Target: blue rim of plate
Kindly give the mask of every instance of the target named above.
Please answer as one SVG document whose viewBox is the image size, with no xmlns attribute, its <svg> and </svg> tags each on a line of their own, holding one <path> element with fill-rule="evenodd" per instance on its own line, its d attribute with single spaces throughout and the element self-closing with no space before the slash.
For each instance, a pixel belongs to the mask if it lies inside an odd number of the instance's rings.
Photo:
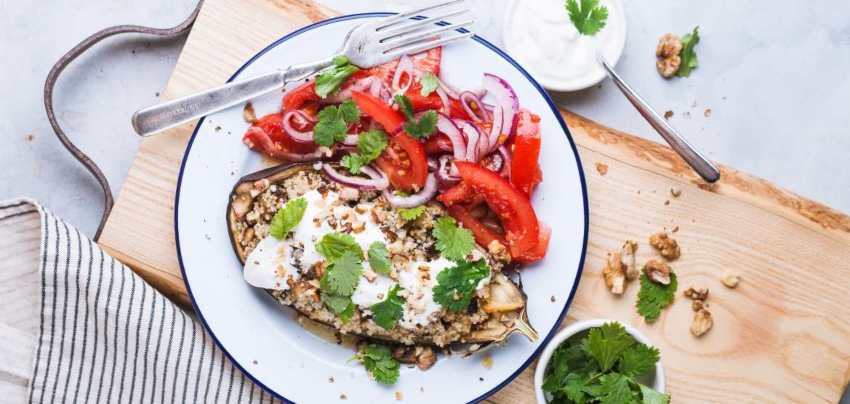
<svg viewBox="0 0 850 404">
<path fill-rule="evenodd" d="M 575 143 L 558 107 L 537 81 L 516 61 L 496 46 L 476 34 L 472 38 L 506 60 L 526 77 L 545 100 L 557 118 L 569 142 L 576 161 L 581 184 L 584 215 L 584 224 L 582 249 L 574 284 L 565 305 L 551 330 L 525 362 L 510 376 L 493 388 L 468 403 L 478 403 L 505 387 L 524 371 L 542 351 L 557 332 L 570 306 L 578 287 L 584 265 L 589 229 L 589 210 L 586 181 L 580 157 Z M 261 382 L 233 357 L 216 336 L 206 321 L 195 300 L 183 264 L 179 232 L 179 208 L 180 192 L 185 166 L 198 131 L 206 117 L 199 120 L 190 138 L 182 160 L 176 187 L 174 210 L 174 228 L 178 262 L 185 285 L 194 311 L 214 342 L 234 365 L 253 382 L 277 398 L 289 403 L 294 402 Z M 397 14 L 388 12 L 367 12 L 340 16 L 323 20 L 301 28 L 283 36 L 254 55 L 237 70 L 226 82 L 231 82 L 246 68 L 270 50 L 285 42 L 303 33 L 328 24 L 355 19 L 387 16 Z M 458 29 L 459 32 L 469 32 L 465 29 Z"/>
</svg>

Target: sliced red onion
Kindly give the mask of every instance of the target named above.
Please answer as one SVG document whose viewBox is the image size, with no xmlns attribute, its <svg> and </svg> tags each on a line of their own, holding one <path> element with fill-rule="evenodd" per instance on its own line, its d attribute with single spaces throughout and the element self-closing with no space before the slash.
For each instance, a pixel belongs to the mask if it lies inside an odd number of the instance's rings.
<svg viewBox="0 0 850 404">
<path fill-rule="evenodd" d="M 509 135 L 513 133 L 515 117 L 519 110 L 519 103 L 517 95 L 510 85 L 503 79 L 492 74 L 484 73 L 483 88 L 492 96 L 495 101 L 495 107 L 502 107 L 502 132 Z"/>
<path fill-rule="evenodd" d="M 449 115 L 451 106 L 449 98 L 445 91 L 441 88 L 438 87 L 435 91 L 440 98 L 442 107 L 442 112 Z"/>
<path fill-rule="evenodd" d="M 504 166 L 504 158 L 500 153 L 495 153 L 488 156 L 489 160 L 482 160 L 482 162 L 487 161 L 485 168 L 486 168 L 494 172 L 500 173 Z"/>
<path fill-rule="evenodd" d="M 510 153 L 505 145 L 502 145 L 497 149 L 500 156 L 502 156 L 504 160 L 502 168 L 501 173 L 500 173 L 503 177 L 508 178 L 510 177 L 511 167 L 512 162 Z"/>
<path fill-rule="evenodd" d="M 429 173 L 437 170 L 439 166 L 439 164 L 436 159 L 432 158 L 428 158 L 427 161 Z"/>
<path fill-rule="evenodd" d="M 489 115 L 485 109 L 483 109 L 483 104 L 480 98 L 474 93 L 469 91 L 465 91 L 460 94 L 459 100 L 463 108 L 474 122 L 489 121 Z"/>
<path fill-rule="evenodd" d="M 453 149 L 453 157 L 458 160 L 463 160 L 466 155 L 466 151 L 467 147 L 459 128 L 455 124 L 449 117 L 443 114 L 438 114 L 438 119 L 436 127 L 438 131 L 444 134 L 451 140 Z"/>
<path fill-rule="evenodd" d="M 499 146 L 499 139 L 502 133 L 503 123 L 503 109 L 500 105 L 494 108 L 493 114 L 493 118 L 491 130 L 488 138 L 489 148 L 487 152 L 488 153 L 492 152 L 495 148 Z"/>
<path fill-rule="evenodd" d="M 400 59 L 395 71 L 392 81 L 392 89 L 398 93 L 405 93 L 412 83 L 414 79 L 414 65 L 412 60 L 409 56 L 405 55 L 400 58 Z M 401 86 L 401 80 L 406 72 L 408 79 L 403 88 Z"/>
<path fill-rule="evenodd" d="M 443 90 L 449 97 L 457 99 L 459 96 L 459 92 L 444 82 L 440 79 L 438 79 L 439 88 Z"/>
<path fill-rule="evenodd" d="M 430 201 L 436 194 L 438 189 L 437 182 L 434 173 L 429 173 L 424 188 L 418 193 L 405 197 L 403 197 L 396 195 L 386 188 L 383 192 L 383 195 L 393 207 L 400 208 L 411 208 L 422 205 Z"/>
<path fill-rule="evenodd" d="M 291 121 L 294 118 L 301 119 L 310 122 L 314 122 L 314 120 L 301 110 L 294 110 L 285 113 L 282 118 L 282 126 L 285 133 L 296 142 L 303 143 L 313 143 L 313 131 L 298 131 L 292 126 Z"/>
<path fill-rule="evenodd" d="M 340 173 L 329 164 L 323 164 L 322 168 L 325 173 L 330 179 L 343 185 L 348 186 L 362 190 L 385 190 L 389 185 L 388 179 L 378 171 L 368 166 L 361 167 L 361 171 L 371 178 L 350 176 Z"/>
<path fill-rule="evenodd" d="M 479 141 L 483 139 L 478 129 L 472 123 L 461 120 L 454 120 L 453 122 L 459 127 L 466 138 L 467 146 L 466 151 L 463 158 L 459 160 L 474 162 L 477 162 L 479 157 L 478 153 Z"/>
<path fill-rule="evenodd" d="M 447 188 L 456 184 L 461 180 L 453 163 L 453 158 L 448 155 L 444 155 L 439 158 L 439 166 L 435 174 L 437 181 L 442 188 Z"/>
</svg>

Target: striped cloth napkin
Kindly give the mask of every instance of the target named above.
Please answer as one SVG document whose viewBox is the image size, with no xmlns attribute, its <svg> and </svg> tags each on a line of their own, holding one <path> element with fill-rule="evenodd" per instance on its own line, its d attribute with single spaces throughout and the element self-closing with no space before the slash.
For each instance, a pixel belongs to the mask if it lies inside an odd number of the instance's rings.
<svg viewBox="0 0 850 404">
<path fill-rule="evenodd" d="M 0 203 L 0 307 L 0 401 L 91 403 L 159 403 L 166 402 L 255 403 L 278 402 L 271 395 L 253 383 L 225 357 L 195 318 L 180 309 L 118 261 L 109 256 L 72 226 L 53 216 L 48 210 L 29 199 Z"/>
</svg>

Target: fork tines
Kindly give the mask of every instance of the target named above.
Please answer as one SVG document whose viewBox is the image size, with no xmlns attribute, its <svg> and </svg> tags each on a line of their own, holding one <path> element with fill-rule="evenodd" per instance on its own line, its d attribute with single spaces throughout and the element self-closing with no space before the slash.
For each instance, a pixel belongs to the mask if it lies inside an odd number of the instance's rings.
<svg viewBox="0 0 850 404">
<path fill-rule="evenodd" d="M 430 5 L 417 10 L 410 11 L 386 18 L 377 23 L 375 29 L 379 44 L 380 51 L 388 57 L 395 57 L 403 55 L 416 53 L 474 35 L 471 31 L 459 29 L 470 27 L 475 21 L 471 19 L 466 19 L 460 22 L 446 22 L 445 19 L 460 16 L 469 12 L 469 9 L 464 6 L 464 0 L 452 0 L 446 2 Z M 425 17 L 417 19 L 412 17 Z M 461 6 L 460 8 L 451 6 Z"/>
</svg>

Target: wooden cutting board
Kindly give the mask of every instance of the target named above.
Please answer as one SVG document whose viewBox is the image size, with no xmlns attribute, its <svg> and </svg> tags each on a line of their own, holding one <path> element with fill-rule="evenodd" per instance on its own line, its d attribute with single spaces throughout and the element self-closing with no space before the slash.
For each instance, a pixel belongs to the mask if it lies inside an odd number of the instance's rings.
<svg viewBox="0 0 850 404">
<path fill-rule="evenodd" d="M 661 350 L 669 389 L 676 402 L 837 402 L 850 376 L 850 294 L 844 289 L 850 286 L 850 217 L 729 167 L 722 167 L 722 181 L 712 186 L 702 183 L 668 147 L 605 127 L 564 110 L 573 137 L 578 144 L 587 179 L 591 212 L 588 254 L 580 286 L 565 322 L 602 317 L 628 322 L 644 331 Z M 171 298 L 188 305 L 188 299 L 177 262 L 173 230 L 173 204 L 178 170 L 193 125 L 186 125 L 143 141 L 99 243 Z M 272 41 L 297 28 L 336 14 L 307 0 L 206 0 L 162 97 L 176 97 L 223 83 L 244 61 Z M 677 302 L 652 325 L 645 324 L 633 309 L 638 284 L 629 285 L 625 295 L 615 299 L 605 288 L 600 272 L 607 252 L 617 249 L 626 238 L 640 241 L 639 264 L 653 255 L 646 238 L 661 229 L 673 229 L 682 249 L 682 258 L 672 264 L 681 282 Z M 709 301 L 716 325 L 701 339 L 690 336 L 691 308 L 680 292 L 690 285 L 711 289 Z M 489 400 L 499 403 L 533 403 L 533 366 Z M 735 289 L 726 289 L 718 280 L 727 269 L 741 275 L 742 283 Z M 557 181 L 557 172 L 546 173 L 548 181 Z M 682 191 L 679 197 L 671 196 L 671 187 Z"/>
</svg>

